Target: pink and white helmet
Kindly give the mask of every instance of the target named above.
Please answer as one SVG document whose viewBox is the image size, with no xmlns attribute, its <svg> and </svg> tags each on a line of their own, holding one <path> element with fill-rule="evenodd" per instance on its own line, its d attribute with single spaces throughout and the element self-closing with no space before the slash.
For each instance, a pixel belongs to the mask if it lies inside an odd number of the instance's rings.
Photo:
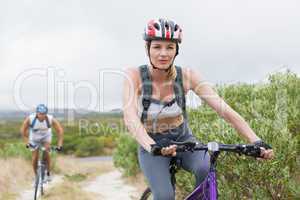
<svg viewBox="0 0 300 200">
<path fill-rule="evenodd" d="M 169 40 L 181 43 L 182 39 L 182 30 L 179 25 L 175 22 L 171 20 L 161 18 L 157 20 L 150 20 L 145 28 L 144 33 L 144 39 L 145 41 L 158 40 Z"/>
</svg>

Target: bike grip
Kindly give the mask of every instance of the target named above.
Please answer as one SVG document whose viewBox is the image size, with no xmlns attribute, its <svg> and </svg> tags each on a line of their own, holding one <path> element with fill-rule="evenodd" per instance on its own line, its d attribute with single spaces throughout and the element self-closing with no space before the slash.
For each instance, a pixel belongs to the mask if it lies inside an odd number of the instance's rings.
<svg viewBox="0 0 300 200">
<path fill-rule="evenodd" d="M 155 156 L 163 155 L 161 153 L 162 146 L 161 148 L 161 146 L 156 144 L 152 144 L 151 147 L 151 154 Z"/>
<path fill-rule="evenodd" d="M 61 152 L 63 149 L 63 147 L 61 146 L 59 146 L 55 148 L 56 151 Z"/>
<path fill-rule="evenodd" d="M 268 149 L 272 149 L 272 147 L 268 144 L 261 140 L 257 140 L 259 141 L 254 142 L 254 144 L 260 147 L 262 147 L 266 149 L 267 150 Z"/>
<path fill-rule="evenodd" d="M 251 153 L 253 154 L 251 156 L 255 157 L 256 158 L 260 158 L 261 157 L 260 154 L 261 154 L 261 150 L 259 149 L 257 150 Z"/>
<path fill-rule="evenodd" d="M 185 146 L 180 146 L 180 145 L 176 147 L 176 152 L 185 152 L 186 150 Z"/>
<path fill-rule="evenodd" d="M 37 146 L 30 143 L 28 143 L 27 145 L 26 143 L 26 148 L 31 149 L 37 148 L 35 147 Z"/>
</svg>

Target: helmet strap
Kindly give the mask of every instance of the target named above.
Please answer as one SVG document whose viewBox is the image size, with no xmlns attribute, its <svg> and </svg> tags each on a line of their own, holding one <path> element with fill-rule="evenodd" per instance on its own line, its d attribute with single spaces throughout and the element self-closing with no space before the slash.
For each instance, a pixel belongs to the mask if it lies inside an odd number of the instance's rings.
<svg viewBox="0 0 300 200">
<path fill-rule="evenodd" d="M 162 69 L 155 67 L 155 64 L 154 66 L 149 56 L 150 64 L 152 65 L 153 69 L 162 71 L 167 72 L 170 70 L 174 62 L 174 59 L 176 58 L 174 58 L 172 62 L 167 69 Z"/>
</svg>

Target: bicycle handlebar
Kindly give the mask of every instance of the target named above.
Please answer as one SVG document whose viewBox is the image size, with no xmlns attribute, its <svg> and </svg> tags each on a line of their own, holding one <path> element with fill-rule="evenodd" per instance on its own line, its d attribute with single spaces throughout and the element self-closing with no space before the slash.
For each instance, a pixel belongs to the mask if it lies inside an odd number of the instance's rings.
<svg viewBox="0 0 300 200">
<path fill-rule="evenodd" d="M 191 141 L 179 142 L 171 141 L 171 144 L 177 145 L 176 151 L 178 152 L 182 152 L 191 151 L 191 152 L 195 151 L 199 151 L 201 150 L 214 152 L 227 151 L 254 157 L 260 157 L 261 151 L 260 147 L 254 144 L 223 144 L 215 142 L 210 142 L 206 144 L 208 145 L 201 144 L 197 142 Z"/>
<path fill-rule="evenodd" d="M 28 149 L 32 151 L 37 150 L 35 149 L 41 148 L 42 151 L 46 151 L 46 148 L 44 146 L 38 145 L 29 144 Z M 51 152 L 52 151 L 57 152 L 61 151 L 58 146 L 51 146 L 50 151 Z"/>
</svg>

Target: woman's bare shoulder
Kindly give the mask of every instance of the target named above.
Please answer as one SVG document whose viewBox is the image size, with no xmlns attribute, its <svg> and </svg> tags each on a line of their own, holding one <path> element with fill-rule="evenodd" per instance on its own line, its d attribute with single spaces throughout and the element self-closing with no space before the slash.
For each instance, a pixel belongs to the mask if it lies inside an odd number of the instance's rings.
<svg viewBox="0 0 300 200">
<path fill-rule="evenodd" d="M 128 81 L 132 83 L 133 83 L 135 90 L 137 90 L 139 95 L 141 93 L 140 88 L 142 87 L 140 87 L 142 82 L 141 80 L 139 67 L 127 67 L 125 70 L 126 77 L 125 78 L 126 80 L 124 81 Z"/>
<path fill-rule="evenodd" d="M 183 67 L 182 70 L 184 85 L 184 86 L 187 91 L 194 88 L 199 82 L 203 81 L 203 79 L 200 71 L 190 67 Z"/>
<path fill-rule="evenodd" d="M 139 81 L 140 77 L 140 75 L 139 68 L 137 67 L 126 67 L 128 68 L 124 68 L 126 69 L 124 70 L 127 77 L 128 78 L 133 79 L 135 81 Z"/>
<path fill-rule="evenodd" d="M 194 77 L 197 76 L 200 78 L 201 77 L 202 77 L 200 70 L 189 67 L 184 67 L 183 66 L 182 71 L 184 78 L 188 79 L 189 80 Z"/>
</svg>

